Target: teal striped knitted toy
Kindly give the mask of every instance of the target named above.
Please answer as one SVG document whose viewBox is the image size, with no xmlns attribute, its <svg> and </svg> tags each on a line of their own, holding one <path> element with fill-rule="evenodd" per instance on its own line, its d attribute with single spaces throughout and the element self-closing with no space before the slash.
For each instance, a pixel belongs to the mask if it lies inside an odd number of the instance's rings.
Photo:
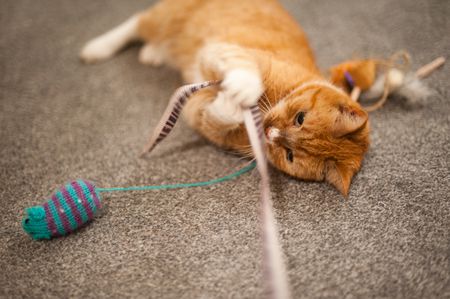
<svg viewBox="0 0 450 299">
<path fill-rule="evenodd" d="M 34 239 L 49 239 L 53 237 L 61 236 L 69 233 L 78 228 L 93 218 L 98 210 L 101 206 L 101 200 L 98 192 L 93 184 L 84 180 L 78 180 L 67 184 L 55 192 L 48 201 L 42 205 L 31 207 L 26 209 L 26 216 L 23 220 L 22 224 L 25 231 Z"/>
</svg>

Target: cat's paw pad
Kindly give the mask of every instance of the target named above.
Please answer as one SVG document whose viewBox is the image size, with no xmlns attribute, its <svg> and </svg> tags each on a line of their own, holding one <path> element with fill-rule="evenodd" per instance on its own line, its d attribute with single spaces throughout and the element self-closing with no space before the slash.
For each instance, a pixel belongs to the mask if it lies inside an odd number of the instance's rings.
<svg viewBox="0 0 450 299">
<path fill-rule="evenodd" d="M 105 60 L 113 56 L 114 55 L 114 51 L 113 47 L 110 47 L 106 41 L 101 37 L 100 38 L 96 38 L 88 42 L 83 48 L 80 53 L 80 57 L 83 62 L 88 63 L 93 63 Z"/>
<path fill-rule="evenodd" d="M 225 78 L 221 85 L 226 99 L 235 105 L 242 108 L 249 107 L 256 104 L 259 98 L 264 91 L 264 87 L 260 76 L 257 72 L 249 70 L 243 69 L 235 69 L 226 74 Z"/>
</svg>

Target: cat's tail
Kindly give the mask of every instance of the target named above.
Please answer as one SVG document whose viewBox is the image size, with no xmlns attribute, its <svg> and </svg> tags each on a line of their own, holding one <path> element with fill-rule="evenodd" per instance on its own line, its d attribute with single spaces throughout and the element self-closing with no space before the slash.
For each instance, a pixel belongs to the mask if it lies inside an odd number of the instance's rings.
<svg viewBox="0 0 450 299">
<path fill-rule="evenodd" d="M 89 41 L 81 50 L 80 55 L 81 60 L 87 63 L 93 63 L 106 60 L 112 57 L 120 50 L 132 41 L 140 40 L 139 33 L 139 24 L 140 14 L 136 14 L 121 24 L 107 32 Z"/>
</svg>

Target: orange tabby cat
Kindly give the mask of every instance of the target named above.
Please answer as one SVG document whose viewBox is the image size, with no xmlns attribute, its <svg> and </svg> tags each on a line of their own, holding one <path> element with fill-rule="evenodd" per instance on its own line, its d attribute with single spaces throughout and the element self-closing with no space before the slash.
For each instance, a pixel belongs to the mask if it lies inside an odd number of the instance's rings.
<svg viewBox="0 0 450 299">
<path fill-rule="evenodd" d="M 139 59 L 142 63 L 154 65 L 165 63 L 179 70 L 186 82 L 200 82 L 208 80 L 223 80 L 220 88 L 203 90 L 197 93 L 188 101 L 184 112 L 188 123 L 215 144 L 238 151 L 245 155 L 250 153 L 249 142 L 243 124 L 242 109 L 258 102 L 264 114 L 264 124 L 268 143 L 267 158 L 277 168 L 293 176 L 307 180 L 326 180 L 347 196 L 352 176 L 359 170 L 363 157 L 369 146 L 369 129 L 367 113 L 343 91 L 328 82 L 318 70 L 304 34 L 298 25 L 276 0 L 163 0 L 146 11 L 137 14 L 119 26 L 88 43 L 81 52 L 82 59 L 87 62 L 101 61 L 110 57 L 132 40 L 141 40 L 146 43 L 140 51 Z"/>
</svg>

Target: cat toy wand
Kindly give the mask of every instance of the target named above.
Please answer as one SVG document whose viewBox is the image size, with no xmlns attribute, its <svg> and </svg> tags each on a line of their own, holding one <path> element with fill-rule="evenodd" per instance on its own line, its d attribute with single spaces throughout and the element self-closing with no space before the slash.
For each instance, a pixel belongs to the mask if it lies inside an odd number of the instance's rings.
<svg viewBox="0 0 450 299">
<path fill-rule="evenodd" d="M 77 229 L 92 219 L 101 207 L 100 193 L 105 192 L 158 190 L 164 189 L 187 188 L 211 185 L 233 179 L 255 168 L 255 162 L 232 174 L 213 180 L 202 182 L 182 184 L 124 187 L 100 188 L 85 180 L 76 180 L 58 189 L 45 204 L 27 208 L 22 223 L 23 229 L 34 239 L 48 239 L 68 234 Z M 261 114 L 257 105 L 244 109 L 244 121 L 256 161 L 256 165 L 261 177 L 260 189 L 261 195 L 261 234 L 263 242 L 263 265 L 268 294 L 272 298 L 281 299 L 290 298 L 289 286 L 278 238 L 278 232 L 273 213 L 267 162 L 264 149 L 264 137 Z M 214 85 L 219 85 L 221 81 L 210 81 L 202 83 L 186 85 L 177 89 L 170 99 L 168 106 L 145 147 L 142 155 L 151 151 L 169 134 L 175 125 L 184 106 L 191 95 L 201 89 Z"/>
<path fill-rule="evenodd" d="M 285 298 L 290 298 L 289 285 L 278 237 L 278 231 L 273 213 L 267 162 L 265 155 L 265 142 L 261 114 L 258 105 L 254 105 L 244 110 L 244 122 L 254 154 L 257 164 L 257 168 L 261 177 L 260 188 L 261 204 L 260 208 L 261 218 L 261 232 L 263 247 L 263 259 L 264 275 L 267 287 L 269 297 L 278 299 Z M 151 151 L 170 133 L 179 117 L 182 109 L 186 103 L 190 95 L 199 89 L 214 85 L 220 85 L 221 81 L 208 81 L 203 83 L 186 85 L 177 89 L 171 99 L 159 123 L 146 144 L 141 155 Z"/>
</svg>

